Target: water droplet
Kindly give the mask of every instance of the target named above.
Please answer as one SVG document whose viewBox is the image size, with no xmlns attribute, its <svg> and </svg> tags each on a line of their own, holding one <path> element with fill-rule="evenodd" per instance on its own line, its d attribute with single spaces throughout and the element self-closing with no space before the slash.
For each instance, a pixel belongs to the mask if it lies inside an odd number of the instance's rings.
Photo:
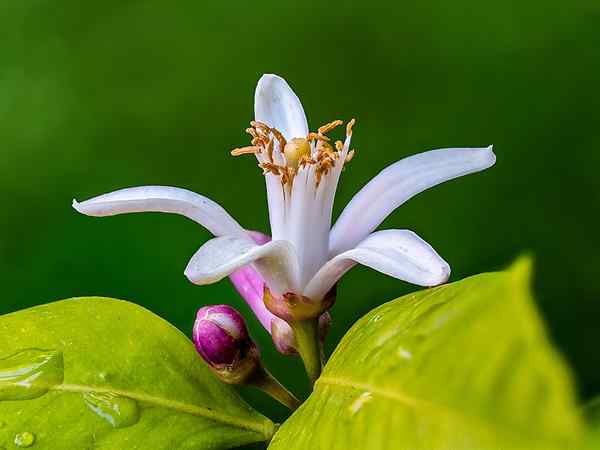
<svg viewBox="0 0 600 450">
<path fill-rule="evenodd" d="M 36 438 L 34 434 L 30 432 L 26 431 L 20 433 L 15 436 L 14 440 L 14 444 L 18 447 L 24 447 L 22 448 L 31 447 L 35 442 Z"/>
<path fill-rule="evenodd" d="M 26 349 L 0 360 L 0 400 L 24 400 L 37 398 L 47 393 L 49 389 L 56 385 L 62 384 L 64 375 L 63 358 L 62 353 L 54 350 Z"/>
<path fill-rule="evenodd" d="M 382 316 L 378 314 L 376 314 L 368 321 L 371 323 L 375 323 L 381 320 L 382 318 Z"/>
<path fill-rule="evenodd" d="M 138 405 L 135 400 L 115 394 L 111 392 L 87 392 L 82 395 L 86 404 L 93 412 L 106 421 L 115 428 L 122 428 L 131 426 L 138 422 L 140 413 Z"/>
<path fill-rule="evenodd" d="M 364 392 L 349 405 L 348 409 L 351 415 L 352 416 L 353 416 L 359 412 L 364 405 L 368 402 L 372 400 L 372 394 L 369 392 Z"/>
<path fill-rule="evenodd" d="M 98 373 L 98 378 L 103 382 L 104 382 L 108 381 L 109 377 L 109 375 L 108 373 L 103 371 L 103 372 Z"/>
<path fill-rule="evenodd" d="M 413 355 L 412 354 L 409 350 L 401 346 L 401 347 L 398 348 L 397 353 L 397 354 L 401 359 L 408 360 L 412 359 Z"/>
</svg>

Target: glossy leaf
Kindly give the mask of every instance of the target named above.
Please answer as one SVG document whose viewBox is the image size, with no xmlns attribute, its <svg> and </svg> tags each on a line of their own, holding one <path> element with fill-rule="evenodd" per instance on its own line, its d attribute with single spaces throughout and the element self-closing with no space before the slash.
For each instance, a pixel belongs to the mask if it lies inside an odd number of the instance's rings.
<svg viewBox="0 0 600 450">
<path fill-rule="evenodd" d="M 584 411 L 585 417 L 588 422 L 590 429 L 590 431 L 588 439 L 590 443 L 590 449 L 596 449 L 600 448 L 600 397 L 596 397 L 585 405 Z"/>
<path fill-rule="evenodd" d="M 308 401 L 280 428 L 270 446 L 270 450 L 367 449 L 437 450 L 564 449 L 579 445 L 583 426 L 575 404 L 572 382 L 563 361 L 552 348 L 533 304 L 529 289 L 529 261 L 521 260 L 507 272 L 482 274 L 458 282 L 408 295 L 373 310 L 352 327 L 334 352 Z"/>
<path fill-rule="evenodd" d="M 197 355 L 191 342 L 175 328 L 152 313 L 132 303 L 104 298 L 81 298 L 62 301 L 32 308 L 0 317 L 0 447 L 13 448 L 19 443 L 23 448 L 29 442 L 34 450 L 91 449 L 97 450 L 129 449 L 223 449 L 270 439 L 274 424 L 248 406 L 231 387 L 218 381 Z"/>
</svg>

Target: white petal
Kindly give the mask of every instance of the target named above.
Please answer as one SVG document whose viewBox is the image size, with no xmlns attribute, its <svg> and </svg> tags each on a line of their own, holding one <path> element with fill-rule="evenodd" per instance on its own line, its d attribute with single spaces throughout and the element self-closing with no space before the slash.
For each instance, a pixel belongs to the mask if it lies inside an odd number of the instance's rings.
<svg viewBox="0 0 600 450">
<path fill-rule="evenodd" d="M 191 219 L 208 229 L 214 236 L 231 235 L 245 237 L 247 232 L 219 205 L 208 198 L 185 189 L 161 186 L 145 186 L 124 189 L 96 197 L 80 203 L 73 201 L 73 207 L 79 212 L 86 215 L 98 217 L 111 216 L 125 213 L 148 212 L 158 212 L 179 214 Z"/>
<path fill-rule="evenodd" d="M 330 255 L 334 256 L 355 246 L 377 228 L 389 214 L 413 196 L 427 189 L 449 180 L 486 169 L 495 164 L 496 158 L 491 146 L 486 148 L 462 148 L 434 150 L 412 156 L 401 160 L 384 169 L 357 193 L 343 211 L 332 229 L 330 237 Z"/>
<path fill-rule="evenodd" d="M 213 283 L 222 279 L 241 267 L 252 263 L 264 279 L 267 285 L 275 294 L 279 295 L 291 291 L 297 291 L 298 270 L 297 259 L 292 245 L 286 241 L 272 241 L 263 245 L 257 245 L 249 240 L 232 236 L 223 236 L 209 240 L 195 253 L 185 270 L 185 274 L 193 283 L 201 285 Z"/>
<path fill-rule="evenodd" d="M 448 279 L 450 272 L 450 267 L 435 251 L 432 247 L 413 232 L 406 230 L 384 230 L 372 234 L 363 241 L 355 248 L 338 255 L 326 263 L 309 283 L 304 291 L 304 295 L 315 300 L 321 299 L 334 285 L 341 277 L 357 263 L 370 267 L 387 275 L 415 284 L 423 286 L 433 286 L 443 283 Z"/>
<path fill-rule="evenodd" d="M 285 80 L 277 75 L 265 74 L 260 79 L 257 85 L 255 93 L 255 119 L 279 130 L 284 136 L 288 140 L 295 137 L 306 137 L 308 134 L 308 126 L 306 118 L 301 102 Z"/>
</svg>

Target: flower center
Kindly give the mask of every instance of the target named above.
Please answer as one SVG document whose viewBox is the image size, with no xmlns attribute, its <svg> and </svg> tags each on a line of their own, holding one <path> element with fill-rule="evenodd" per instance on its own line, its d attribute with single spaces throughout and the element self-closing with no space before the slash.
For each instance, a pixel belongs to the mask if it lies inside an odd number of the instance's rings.
<svg viewBox="0 0 600 450">
<path fill-rule="evenodd" d="M 239 156 L 245 154 L 254 154 L 258 160 L 264 174 L 271 173 L 280 177 L 283 185 L 291 185 L 299 170 L 314 166 L 314 174 L 317 187 L 322 177 L 328 173 L 344 153 L 345 157 L 341 164 L 345 164 L 351 160 L 354 154 L 354 150 L 345 149 L 342 141 L 335 141 L 333 147 L 327 133 L 344 123 L 340 120 L 335 120 L 318 128 L 317 132 L 311 132 L 305 137 L 295 137 L 287 141 L 280 131 L 261 122 L 255 121 L 251 122 L 251 127 L 245 130 L 252 138 L 250 146 L 238 148 L 231 151 L 232 156 Z M 346 137 L 351 136 L 355 121 L 353 118 L 346 126 Z"/>
<path fill-rule="evenodd" d="M 300 159 L 304 157 L 309 158 L 312 151 L 311 146 L 308 140 L 304 138 L 294 138 L 287 142 L 284 148 L 284 153 L 286 160 L 287 165 L 297 169 Z"/>
</svg>

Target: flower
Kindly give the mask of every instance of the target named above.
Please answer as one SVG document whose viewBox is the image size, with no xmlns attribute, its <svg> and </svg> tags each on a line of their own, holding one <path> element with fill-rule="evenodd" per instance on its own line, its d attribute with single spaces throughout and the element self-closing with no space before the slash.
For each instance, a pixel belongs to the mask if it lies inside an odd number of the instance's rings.
<svg viewBox="0 0 600 450">
<path fill-rule="evenodd" d="M 266 285 L 265 298 L 271 310 L 287 320 L 285 308 L 278 309 L 278 301 L 284 299 L 300 306 L 304 314 L 319 315 L 331 304 L 329 294 L 341 277 L 356 264 L 365 265 L 388 275 L 420 286 L 433 286 L 446 282 L 451 268 L 431 246 L 412 231 L 395 229 L 375 231 L 387 216 L 406 201 L 422 191 L 446 181 L 488 168 L 496 162 L 492 148 L 460 148 L 433 150 L 403 159 L 384 169 L 357 193 L 331 228 L 334 197 L 342 169 L 353 157 L 354 151 L 350 149 L 354 119 L 346 124 L 344 141 L 332 142 L 328 134 L 343 123 L 338 119 L 310 133 L 302 104 L 285 80 L 275 75 L 263 75 L 258 83 L 255 95 L 255 120 L 246 131 L 252 136 L 251 146 L 234 149 L 232 155 L 254 154 L 265 176 L 272 241 L 260 243 L 219 205 L 208 198 L 184 189 L 156 186 L 128 188 L 72 204 L 76 210 L 89 216 L 106 216 L 135 212 L 163 212 L 183 215 L 206 227 L 215 237 L 207 242 L 194 254 L 184 272 L 193 283 L 201 285 L 216 282 L 251 263 Z M 264 326 L 269 321 L 261 306 L 254 309 Z M 319 304 L 327 305 L 313 311 L 303 311 Z"/>
</svg>

